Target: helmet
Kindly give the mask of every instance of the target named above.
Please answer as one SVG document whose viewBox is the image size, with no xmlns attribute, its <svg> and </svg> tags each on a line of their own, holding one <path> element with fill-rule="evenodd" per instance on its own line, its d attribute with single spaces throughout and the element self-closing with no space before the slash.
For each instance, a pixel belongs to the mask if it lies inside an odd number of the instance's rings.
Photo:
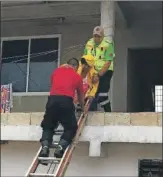
<svg viewBox="0 0 163 177">
<path fill-rule="evenodd" d="M 87 63 L 90 67 L 93 67 L 94 65 L 94 56 L 92 55 L 83 55 L 82 58 L 84 58 Z"/>
</svg>

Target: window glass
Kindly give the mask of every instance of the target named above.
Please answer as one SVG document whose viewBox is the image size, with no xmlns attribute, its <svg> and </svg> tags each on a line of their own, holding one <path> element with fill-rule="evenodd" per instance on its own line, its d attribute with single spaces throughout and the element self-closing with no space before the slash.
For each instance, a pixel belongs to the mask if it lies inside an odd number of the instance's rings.
<svg viewBox="0 0 163 177">
<path fill-rule="evenodd" d="M 58 65 L 58 38 L 44 38 L 42 39 L 33 39 L 31 40 L 30 55 L 30 60 L 29 79 L 29 92 L 48 92 L 50 88 L 50 76 L 52 72 Z"/>
<path fill-rule="evenodd" d="M 3 41 L 2 46 L 2 65 L 1 80 L 1 84 L 7 84 L 12 83 L 13 85 L 13 92 L 25 92 L 26 88 L 27 66 L 28 50 L 28 48 L 29 40 L 16 40 L 12 41 Z"/>
</svg>

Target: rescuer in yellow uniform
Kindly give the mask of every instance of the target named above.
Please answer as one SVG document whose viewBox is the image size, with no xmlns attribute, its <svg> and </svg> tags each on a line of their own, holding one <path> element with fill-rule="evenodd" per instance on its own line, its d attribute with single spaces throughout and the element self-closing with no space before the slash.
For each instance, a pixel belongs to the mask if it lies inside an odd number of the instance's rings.
<svg viewBox="0 0 163 177">
<path fill-rule="evenodd" d="M 96 97 L 93 102 L 91 106 L 91 111 L 96 111 L 97 109 L 97 102 L 99 103 L 101 107 L 103 107 L 105 112 L 111 112 L 111 106 L 109 98 L 108 93 L 110 89 L 110 83 L 113 73 L 113 60 L 115 56 L 113 42 L 106 39 L 105 40 L 104 34 L 104 30 L 102 27 L 98 26 L 94 28 L 93 33 L 93 38 L 90 39 L 86 44 L 84 51 L 84 55 L 93 55 L 95 60 L 94 65 L 95 70 L 98 72 L 95 78 L 94 77 L 94 82 L 99 82 L 99 85 Z"/>
<path fill-rule="evenodd" d="M 91 55 L 85 55 L 83 56 L 82 57 L 80 61 L 79 67 L 77 73 L 78 71 L 78 74 L 82 76 L 83 80 L 83 85 L 86 84 L 88 84 L 88 88 L 89 87 L 87 91 L 86 90 L 85 98 L 91 97 L 95 97 L 98 87 L 99 83 L 100 82 L 93 79 L 96 79 L 98 73 L 95 69 L 94 67 L 94 63 L 95 61 L 93 56 Z"/>
</svg>

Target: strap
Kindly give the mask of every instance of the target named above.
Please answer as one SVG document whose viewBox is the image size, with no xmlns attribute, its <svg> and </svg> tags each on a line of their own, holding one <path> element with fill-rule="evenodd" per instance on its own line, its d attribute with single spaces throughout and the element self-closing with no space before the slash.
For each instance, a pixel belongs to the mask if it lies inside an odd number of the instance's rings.
<svg viewBox="0 0 163 177">
<path fill-rule="evenodd" d="M 108 96 L 108 93 L 99 93 L 99 94 L 97 95 L 101 97 Z"/>
<path fill-rule="evenodd" d="M 98 104 L 100 104 L 100 106 L 103 106 L 110 102 L 109 99 L 104 101 Z"/>
</svg>

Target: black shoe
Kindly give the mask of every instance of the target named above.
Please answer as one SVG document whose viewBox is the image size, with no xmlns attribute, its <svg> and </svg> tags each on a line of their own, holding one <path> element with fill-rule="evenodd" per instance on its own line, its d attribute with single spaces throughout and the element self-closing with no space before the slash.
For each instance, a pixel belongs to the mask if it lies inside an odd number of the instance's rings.
<svg viewBox="0 0 163 177">
<path fill-rule="evenodd" d="M 49 148 L 47 146 L 43 146 L 45 147 L 42 147 L 42 149 L 39 155 L 39 157 L 49 157 L 49 152 L 50 154 Z M 40 164 L 47 166 L 48 164 L 48 162 L 43 160 L 42 161 L 41 159 Z"/>
<path fill-rule="evenodd" d="M 48 157 L 49 155 L 49 148 L 47 146 L 43 146 L 45 147 L 42 147 L 42 149 L 39 155 L 39 157 Z"/>
<path fill-rule="evenodd" d="M 61 145 L 57 145 L 56 150 L 55 148 L 54 156 L 57 158 L 62 158 L 62 157 L 64 153 L 64 151 Z"/>
<path fill-rule="evenodd" d="M 56 148 L 55 153 L 54 151 L 54 156 L 57 158 L 62 158 L 63 155 L 65 151 L 69 144 L 70 143 L 65 140 L 63 139 L 62 138 Z"/>
<path fill-rule="evenodd" d="M 112 104 L 108 103 L 107 104 L 103 106 L 105 112 L 111 112 L 111 105 Z"/>
</svg>

